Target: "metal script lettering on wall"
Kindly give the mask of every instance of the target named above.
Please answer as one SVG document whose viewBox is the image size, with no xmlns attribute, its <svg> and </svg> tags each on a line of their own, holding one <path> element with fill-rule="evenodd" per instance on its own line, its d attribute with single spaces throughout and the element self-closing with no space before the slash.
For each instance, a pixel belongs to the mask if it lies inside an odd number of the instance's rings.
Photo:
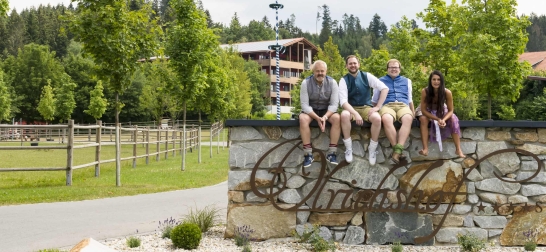
<svg viewBox="0 0 546 252">
<path fill-rule="evenodd" d="M 531 157 L 538 162 L 538 168 L 532 176 L 522 180 L 508 180 L 495 173 L 496 178 L 507 183 L 520 183 L 529 181 L 536 177 L 542 169 L 543 164 L 537 156 L 530 152 L 519 149 L 507 149 L 495 151 L 479 159 L 466 157 L 473 160 L 474 164 L 467 168 L 463 175 L 462 179 L 452 191 L 437 191 L 429 197 L 426 203 L 422 203 L 423 195 L 423 190 L 416 190 L 421 182 L 429 172 L 443 165 L 443 160 L 434 161 L 423 173 L 409 193 L 402 189 L 396 190 L 397 203 L 385 204 L 389 190 L 381 188 L 387 179 L 398 169 L 408 165 L 407 160 L 401 160 L 400 164 L 395 164 L 383 178 L 375 190 L 366 189 L 356 192 L 352 189 L 346 190 L 341 189 L 336 191 L 330 189 L 323 193 L 326 182 L 330 180 L 334 174 L 349 165 L 346 161 L 342 161 L 328 173 L 324 154 L 319 150 L 313 148 L 313 153 L 320 155 L 321 165 L 317 181 L 310 191 L 300 202 L 289 208 L 282 208 L 277 203 L 275 197 L 287 189 L 287 177 L 283 165 L 292 152 L 298 147 L 301 141 L 294 145 L 286 154 L 276 168 L 268 169 L 273 176 L 269 185 L 270 190 L 267 194 L 259 191 L 256 182 L 256 174 L 260 165 L 266 157 L 278 148 L 290 142 L 300 140 L 289 140 L 279 144 L 268 151 L 257 161 L 251 173 L 250 184 L 252 192 L 258 197 L 268 199 L 275 208 L 281 211 L 341 212 L 405 212 L 432 213 L 440 207 L 443 199 L 449 199 L 448 206 L 436 228 L 428 236 L 415 237 L 414 241 L 418 244 L 423 243 L 434 237 L 442 226 L 447 216 L 455 203 L 456 196 L 467 194 L 459 191 L 465 180 L 474 169 L 482 162 L 495 155 L 512 152 Z M 331 195 L 327 206 L 317 205 L 318 196 L 324 193 Z M 534 206 L 529 206 L 525 203 L 523 210 L 542 212 L 542 208 L 538 203 Z M 342 195 L 343 199 L 340 208 L 332 208 L 332 204 L 337 195 Z M 316 196 L 309 209 L 298 209 L 312 196 Z M 358 203 L 366 197 L 368 204 L 361 204 L 351 203 L 351 198 L 356 198 Z M 303 166 L 301 172 L 304 177 L 310 174 Z M 502 206 L 495 203 L 492 207 L 496 212 Z M 484 211 L 485 207 L 480 203 L 478 207 L 479 211 Z M 516 205 L 510 203 L 509 209 L 513 212 Z M 274 186 L 278 186 L 278 190 L 273 190 Z M 357 184 L 354 179 L 351 184 Z M 409 199 L 416 199 L 415 202 Z M 407 199 L 402 202 L 402 198 Z"/>
</svg>

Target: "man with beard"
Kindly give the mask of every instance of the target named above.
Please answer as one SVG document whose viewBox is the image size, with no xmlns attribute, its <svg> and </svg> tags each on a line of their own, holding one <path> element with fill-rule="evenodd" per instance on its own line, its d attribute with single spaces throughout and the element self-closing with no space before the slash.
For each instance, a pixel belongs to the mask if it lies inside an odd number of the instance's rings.
<svg viewBox="0 0 546 252">
<path fill-rule="evenodd" d="M 304 157 L 303 167 L 310 167 L 314 159 L 313 160 L 311 141 L 311 132 L 309 124 L 314 120 L 316 120 L 322 133 L 325 132 L 326 121 L 331 123 L 330 136 L 330 143 L 326 158 L 329 163 L 336 165 L 338 164 L 337 157 L 337 145 L 340 134 L 340 117 L 337 111 L 339 105 L 338 88 L 337 82 L 331 77 L 326 75 L 327 69 L 327 64 L 323 61 L 317 59 L 312 66 L 313 75 L 305 79 L 301 84 L 300 97 L 302 113 L 299 116 L 300 133 L 303 145 Z"/>
<path fill-rule="evenodd" d="M 381 129 L 381 118 L 378 112 L 382 106 L 384 102 L 389 90 L 386 85 L 373 75 L 359 70 L 360 66 L 358 60 L 354 54 L 346 57 L 346 67 L 349 72 L 339 81 L 339 96 L 340 104 L 344 110 L 341 112 L 341 127 L 343 134 L 343 141 L 346 148 L 345 155 L 345 160 L 350 164 L 353 160 L 352 151 L 351 128 L 351 121 L 355 121 L 357 125 L 362 126 L 364 120 L 372 124 L 370 129 L 371 133 L 370 143 L 368 147 L 368 158 L 371 165 L 375 165 L 376 159 L 379 133 Z M 380 92 L 380 96 L 375 106 L 372 106 L 372 87 L 376 92 Z"/>
</svg>

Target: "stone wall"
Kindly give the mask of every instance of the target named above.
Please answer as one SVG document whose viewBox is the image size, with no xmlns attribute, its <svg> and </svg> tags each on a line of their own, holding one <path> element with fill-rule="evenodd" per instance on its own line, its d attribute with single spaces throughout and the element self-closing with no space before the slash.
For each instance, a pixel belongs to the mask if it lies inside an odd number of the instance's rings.
<svg viewBox="0 0 546 252">
<path fill-rule="evenodd" d="M 457 234 L 472 233 L 483 239 L 493 240 L 504 246 L 524 245 L 523 231 L 539 229 L 538 244 L 546 244 L 546 212 L 536 204 L 546 203 L 546 174 L 543 169 L 546 156 L 546 128 L 526 128 L 472 127 L 462 128 L 462 150 L 467 155 L 466 159 L 456 157 L 454 143 L 449 139 L 443 142 L 443 153 L 439 149 L 438 144 L 429 143 L 429 156 L 421 156 L 418 152 L 422 147 L 419 127 L 413 127 L 404 152 L 408 160 L 407 164 L 395 168 L 389 159 L 392 149 L 385 135 L 381 132 L 378 150 L 377 165 L 371 166 L 367 160 L 367 147 L 370 135 L 369 128 L 352 127 L 354 161 L 350 164 L 341 161 L 337 169 L 320 158 L 328 148 L 329 140 L 328 128 L 324 134 L 317 128 L 312 128 L 312 145 L 318 151 L 314 153 L 315 161 L 311 167 L 302 169 L 303 154 L 298 126 L 232 126 L 229 165 L 228 193 L 229 197 L 226 237 L 234 237 L 235 228 L 246 225 L 255 231 L 251 235 L 254 239 L 261 240 L 291 236 L 296 232 L 301 233 L 315 224 L 320 225 L 321 236 L 326 239 L 351 244 L 385 244 L 397 241 L 407 244 L 417 244 L 415 238 L 435 234 L 420 245 L 456 244 Z M 418 205 L 423 209 L 427 202 L 442 203 L 429 211 L 411 211 L 371 210 L 355 211 L 360 206 L 370 204 L 375 206 Z M 478 160 L 495 151 L 504 149 L 528 151 L 540 159 L 542 170 L 538 172 L 539 163 L 527 152 L 510 151 L 494 155 L 483 161 Z M 410 202 L 405 202 L 411 189 L 422 190 L 421 199 L 410 196 Z M 344 160 L 344 146 L 340 138 L 337 159 Z M 460 192 L 457 196 L 437 195 L 437 191 Z M 385 197 L 371 197 L 379 189 L 385 189 Z M 325 186 L 320 192 L 312 194 L 317 183 L 321 183 Z M 337 191 L 354 192 L 351 197 L 341 194 L 332 194 Z M 289 141 L 266 155 L 268 151 L 285 141 Z M 256 192 L 251 189 L 251 182 L 257 187 Z M 301 211 L 286 211 L 295 207 Z M 517 182 L 531 177 L 527 182 Z M 352 211 L 342 211 L 351 207 Z M 470 168 L 479 163 L 475 169 Z M 384 177 L 383 184 L 378 188 Z"/>
</svg>

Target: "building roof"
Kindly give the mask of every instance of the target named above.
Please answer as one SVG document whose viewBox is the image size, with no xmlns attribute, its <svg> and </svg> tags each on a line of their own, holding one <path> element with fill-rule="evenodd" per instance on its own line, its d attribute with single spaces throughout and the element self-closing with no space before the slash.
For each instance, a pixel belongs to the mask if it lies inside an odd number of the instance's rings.
<svg viewBox="0 0 546 252">
<path fill-rule="evenodd" d="M 539 52 L 526 52 L 519 56 L 519 61 L 525 61 L 529 62 L 534 70 L 546 70 L 546 51 L 541 51 Z"/>
<path fill-rule="evenodd" d="M 223 49 L 227 47 L 232 46 L 238 51 L 242 53 L 255 52 L 266 52 L 275 51 L 269 49 L 268 46 L 277 44 L 277 40 L 271 40 L 269 41 L 248 42 L 246 43 L 224 44 L 220 45 Z M 304 38 L 293 38 L 291 39 L 283 39 L 278 41 L 278 44 L 287 47 L 291 45 L 299 42 L 303 42 L 317 51 L 318 49 L 316 46 L 306 39 Z"/>
</svg>

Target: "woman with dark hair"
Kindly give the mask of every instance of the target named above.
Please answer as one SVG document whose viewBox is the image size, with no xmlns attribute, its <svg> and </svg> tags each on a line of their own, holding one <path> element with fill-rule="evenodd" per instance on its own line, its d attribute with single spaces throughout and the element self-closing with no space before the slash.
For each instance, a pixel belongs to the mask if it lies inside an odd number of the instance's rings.
<svg viewBox="0 0 546 252">
<path fill-rule="evenodd" d="M 442 151 L 441 141 L 446 139 L 451 134 L 456 149 L 455 154 L 462 158 L 465 157 L 460 146 L 460 132 L 459 121 L 457 117 L 453 112 L 453 99 L 451 91 L 445 88 L 445 84 L 444 77 L 440 71 L 436 70 L 430 74 L 427 88 L 422 89 L 420 106 L 416 110 L 416 114 L 419 118 L 423 149 L 419 151 L 419 155 L 428 156 L 428 141 L 434 142 L 438 142 Z"/>
</svg>

